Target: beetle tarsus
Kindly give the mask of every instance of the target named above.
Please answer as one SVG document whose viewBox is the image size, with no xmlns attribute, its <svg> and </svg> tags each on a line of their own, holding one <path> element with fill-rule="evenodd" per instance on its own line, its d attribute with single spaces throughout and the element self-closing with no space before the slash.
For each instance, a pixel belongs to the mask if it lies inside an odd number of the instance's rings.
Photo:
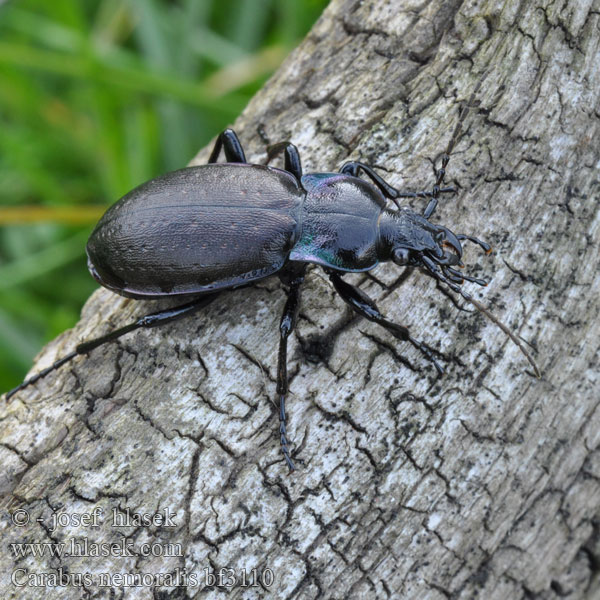
<svg viewBox="0 0 600 600">
<path fill-rule="evenodd" d="M 12 396 L 19 391 L 38 381 L 40 379 L 44 377 L 51 372 L 59 368 L 64 364 L 68 362 L 76 356 L 78 355 L 78 351 L 74 351 L 56 361 L 50 366 L 37 373 L 6 393 L 6 400 L 9 401 Z"/>
<path fill-rule="evenodd" d="M 450 187 L 442 188 L 443 185 L 447 167 L 450 160 L 450 155 L 454 148 L 462 131 L 463 123 L 473 103 L 475 96 L 479 89 L 485 77 L 478 82 L 467 103 L 460 109 L 458 120 L 447 146 L 441 158 L 441 165 L 438 169 L 434 169 L 435 183 L 431 192 L 424 192 L 418 193 L 419 196 L 426 195 L 432 198 L 428 205 L 423 213 L 424 218 L 429 219 L 433 214 L 437 207 L 437 200 L 440 193 L 447 193 L 451 191 L 455 192 L 454 188 Z"/>
<path fill-rule="evenodd" d="M 289 447 L 287 439 L 287 435 L 285 411 L 285 394 L 281 394 L 280 397 L 279 418 L 280 422 L 280 443 L 283 454 L 290 471 L 291 472 L 295 470 L 294 464 L 290 456 Z"/>
</svg>

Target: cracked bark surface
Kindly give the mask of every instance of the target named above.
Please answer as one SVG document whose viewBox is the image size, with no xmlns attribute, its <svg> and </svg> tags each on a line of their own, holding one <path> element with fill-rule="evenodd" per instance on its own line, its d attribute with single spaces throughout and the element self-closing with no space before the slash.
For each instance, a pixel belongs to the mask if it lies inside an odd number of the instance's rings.
<svg viewBox="0 0 600 600">
<path fill-rule="evenodd" d="M 438 350 L 448 373 L 440 379 L 417 351 L 351 313 L 316 267 L 308 272 L 297 331 L 289 340 L 289 430 L 298 471 L 289 477 L 279 449 L 275 384 L 279 318 L 286 298 L 276 280 L 228 293 L 193 318 L 154 330 L 135 332 L 72 363 L 2 405 L 3 522 L 1 598 L 213 598 L 227 591 L 232 598 L 600 598 L 600 421 L 598 329 L 600 282 L 598 264 L 600 125 L 600 1 L 426 1 L 334 0 L 310 33 L 234 124 L 251 162 L 265 161 L 265 144 L 290 139 L 299 147 L 305 171 L 334 171 L 350 158 L 372 165 L 397 188 L 429 189 L 433 182 L 432 166 L 451 137 L 460 106 L 485 76 L 449 164 L 447 181 L 460 188 L 456 198 L 443 198 L 434 221 L 489 241 L 496 251 L 488 259 L 469 246 L 465 258 L 469 274 L 493 277 L 487 289 L 473 292 L 533 347 L 544 378 L 535 380 L 521 354 L 492 323 L 441 291 L 423 274 L 388 265 L 347 278 L 371 295 L 388 318 L 408 325 L 413 335 Z M 43 349 L 33 372 L 71 350 L 79 340 L 102 334 L 166 303 L 130 301 L 99 289 L 84 307 L 80 324 Z M 61 567 L 71 573 L 198 574 L 198 586 L 114 586 L 15 587 L 9 579 L 15 568 L 49 574 Z M 9 542 L 120 542 L 124 535 L 134 544 L 134 556 L 14 558 Z M 272 569 L 272 587 L 205 588 L 205 568 L 241 571 Z M 109 521 L 112 510 L 144 513 L 169 509 L 176 525 L 116 527 Z M 98 527 L 50 527 L 52 512 L 69 515 L 91 513 L 97 507 L 105 514 Z M 181 556 L 142 556 L 140 544 L 181 544 Z M 18 529 L 9 519 L 19 508 L 30 514 L 31 523 Z M 206 148 L 195 160 L 206 162 Z"/>
</svg>

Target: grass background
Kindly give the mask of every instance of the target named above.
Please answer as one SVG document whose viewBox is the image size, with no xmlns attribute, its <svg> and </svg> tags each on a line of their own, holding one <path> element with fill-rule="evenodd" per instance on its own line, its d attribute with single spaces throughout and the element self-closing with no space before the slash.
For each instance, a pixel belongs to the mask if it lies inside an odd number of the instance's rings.
<svg viewBox="0 0 600 600">
<path fill-rule="evenodd" d="M 185 165 L 202 146 L 234 119 L 287 54 L 300 41 L 324 9 L 328 0 L 27 0 L 0 2 L 0 393 L 21 382 L 39 348 L 78 320 L 81 306 L 97 285 L 86 269 L 84 245 L 94 225 L 106 208 L 133 187 L 159 174 Z"/>
</svg>

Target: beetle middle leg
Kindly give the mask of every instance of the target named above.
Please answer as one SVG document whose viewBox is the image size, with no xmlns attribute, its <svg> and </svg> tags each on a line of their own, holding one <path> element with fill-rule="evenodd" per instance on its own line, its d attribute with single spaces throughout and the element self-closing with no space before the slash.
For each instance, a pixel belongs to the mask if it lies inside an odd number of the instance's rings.
<svg viewBox="0 0 600 600">
<path fill-rule="evenodd" d="M 127 325 L 99 337 L 85 341 L 77 345 L 75 350 L 58 360 L 50 366 L 29 378 L 6 394 L 6 400 L 10 399 L 15 393 L 29 386 L 79 355 L 86 354 L 92 350 L 106 343 L 114 340 L 136 329 L 156 327 L 161 325 L 190 315 L 211 303 L 221 292 L 215 292 L 204 295 L 186 304 L 146 315 Z"/>
<path fill-rule="evenodd" d="M 296 469 L 290 457 L 287 436 L 285 406 L 285 398 L 288 391 L 287 362 L 287 339 L 295 327 L 300 303 L 300 288 L 304 280 L 307 263 L 289 263 L 286 269 L 279 274 L 280 279 L 288 288 L 287 292 L 288 296 L 280 323 L 280 340 L 277 373 L 277 392 L 279 399 L 280 441 L 283 454 L 290 471 Z"/>
<path fill-rule="evenodd" d="M 382 326 L 397 338 L 409 342 L 425 356 L 430 361 L 431 361 L 440 375 L 444 373 L 443 367 L 437 362 L 432 353 L 423 343 L 417 340 L 410 335 L 408 328 L 402 325 L 394 323 L 388 320 L 381 314 L 374 301 L 364 292 L 359 288 L 348 283 L 336 272 L 331 270 L 327 270 L 328 275 L 336 290 L 343 300 L 348 304 L 361 316 Z"/>
<path fill-rule="evenodd" d="M 209 164 L 217 162 L 222 149 L 224 150 L 226 161 L 232 163 L 247 163 L 244 151 L 237 135 L 232 129 L 226 129 L 218 136 L 208 161 Z"/>
<path fill-rule="evenodd" d="M 298 150 L 296 146 L 288 141 L 284 141 L 270 146 L 267 149 L 267 163 L 278 154 L 282 152 L 284 153 L 284 169 L 294 175 L 300 185 L 302 174 L 302 170 L 300 158 Z"/>
</svg>

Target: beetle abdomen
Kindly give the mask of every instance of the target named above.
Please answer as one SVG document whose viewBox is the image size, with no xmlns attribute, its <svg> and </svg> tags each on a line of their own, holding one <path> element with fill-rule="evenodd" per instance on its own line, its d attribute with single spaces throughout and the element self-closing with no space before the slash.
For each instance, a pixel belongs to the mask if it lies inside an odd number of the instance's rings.
<svg viewBox="0 0 600 600">
<path fill-rule="evenodd" d="M 168 173 L 140 186 L 122 198 L 105 213 L 90 237 L 87 247 L 89 269 L 101 284 L 121 294 L 133 297 L 156 297 L 165 295 L 202 293 L 210 290 L 237 286 L 274 273 L 282 267 L 296 239 L 299 213 L 304 195 L 292 175 L 277 169 L 247 164 L 209 164 Z"/>
</svg>

